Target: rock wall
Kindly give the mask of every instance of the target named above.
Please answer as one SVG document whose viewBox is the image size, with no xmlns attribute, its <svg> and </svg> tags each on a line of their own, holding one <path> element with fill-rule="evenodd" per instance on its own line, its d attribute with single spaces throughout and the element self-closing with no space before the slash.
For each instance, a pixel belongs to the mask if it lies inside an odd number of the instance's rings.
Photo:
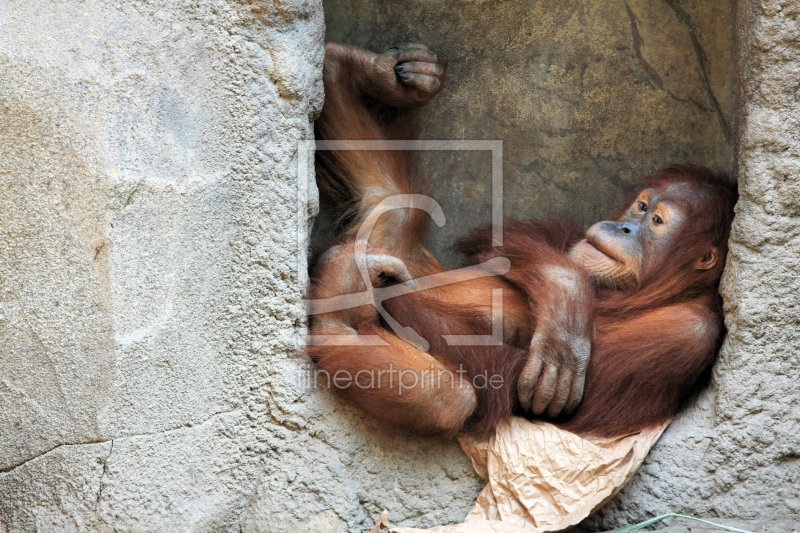
<svg viewBox="0 0 800 533">
<path fill-rule="evenodd" d="M 621 0 L 512 1 L 330 0 L 324 3 L 327 39 L 380 51 L 395 43 L 423 41 L 449 60 L 447 85 L 434 101 L 416 114 L 421 139 L 474 139 L 503 141 L 504 213 L 523 219 L 565 213 L 586 226 L 616 213 L 626 198 L 640 186 L 639 177 L 673 162 L 692 162 L 727 170 L 731 152 L 733 7 L 730 1 L 671 0 L 667 1 Z M 459 260 L 449 247 L 470 229 L 491 222 L 491 155 L 486 152 L 442 152 L 422 154 L 420 171 L 433 185 L 433 195 L 443 207 L 448 224 L 431 230 L 427 244 L 436 256 L 453 267 Z M 313 243 L 321 244 L 329 235 L 325 200 Z"/>
<path fill-rule="evenodd" d="M 671 511 L 703 516 L 740 519 L 740 528 L 767 526 L 769 531 L 800 522 L 800 429 L 799 404 L 798 275 L 800 269 L 796 191 L 800 173 L 798 84 L 798 10 L 796 2 L 666 0 L 657 2 L 503 2 L 373 2 L 358 0 L 325 0 L 328 39 L 379 50 L 396 42 L 421 41 L 450 58 L 448 87 L 414 118 L 422 124 L 422 138 L 504 140 L 505 212 L 522 218 L 562 211 L 586 224 L 614 212 L 620 199 L 637 187 L 636 176 L 669 162 L 687 161 L 730 170 L 739 176 L 741 194 L 723 288 L 729 332 L 710 388 L 693 401 L 666 432 L 636 477 L 601 513 L 582 524 L 586 531 L 609 529 Z M 419 167 L 434 183 L 434 194 L 449 216 L 448 225 L 428 238 L 430 248 L 452 264 L 458 260 L 447 252 L 455 237 L 488 220 L 489 162 L 475 155 L 422 157 Z M 318 243 L 334 230 L 330 222 L 315 237 Z"/>
<path fill-rule="evenodd" d="M 587 531 L 610 529 L 670 511 L 732 519 L 745 529 L 780 530 L 800 522 L 800 464 L 796 375 L 800 372 L 797 291 L 800 256 L 796 194 L 800 165 L 798 146 L 798 10 L 796 2 L 666 0 L 662 2 L 502 2 L 378 2 L 347 0 L 325 2 L 328 39 L 378 50 L 397 42 L 422 41 L 450 59 L 448 87 L 416 116 L 424 139 L 503 139 L 504 145 L 505 212 L 522 218 L 562 211 L 587 224 L 614 211 L 620 199 L 637 187 L 636 177 L 671 161 L 688 161 L 730 170 L 739 177 L 741 194 L 723 288 L 729 333 L 710 386 L 673 422 L 633 481 L 604 510 L 581 525 Z M 450 223 L 442 230 L 433 228 L 428 247 L 452 265 L 458 259 L 447 250 L 457 235 L 489 220 L 489 160 L 474 154 L 425 155 L 420 165 L 431 181 Z M 321 243 L 336 229 L 324 209 L 314 242 Z"/>
<path fill-rule="evenodd" d="M 299 306 L 304 283 L 308 220 L 315 213 L 317 189 L 299 190 L 298 143 L 313 136 L 312 123 L 322 104 L 321 69 L 324 26 L 321 4 L 313 0 L 262 2 L 211 0 L 150 1 L 0 0 L 0 531 L 361 531 L 386 507 L 394 524 L 425 526 L 461 520 L 482 486 L 456 445 L 417 440 L 384 431 L 330 395 L 309 389 L 303 361 L 294 357 L 305 319 Z M 361 3 L 351 0 L 328 7 L 329 30 L 348 42 L 381 46 L 395 40 L 423 40 L 451 55 L 452 86 L 422 114 L 423 137 L 506 138 L 506 212 L 538 216 L 551 207 L 564 208 L 588 223 L 634 187 L 635 176 L 676 158 L 726 167 L 732 138 L 742 191 L 724 288 L 729 334 L 711 387 L 669 429 L 638 476 L 586 529 L 629 523 L 666 510 L 747 519 L 796 518 L 800 509 L 797 367 L 798 179 L 798 10 L 792 3 L 741 1 L 737 15 L 740 104 L 732 115 L 728 56 L 733 7 L 724 2 L 604 3 L 507 3 L 491 10 L 485 2 Z M 454 232 L 466 229 L 458 215 L 462 197 L 482 202 L 483 160 L 448 156 L 422 162 L 455 188 L 441 197 Z M 451 234 L 441 233 L 431 246 L 443 251 Z M 395 34 L 368 28 L 373 15 Z"/>
<path fill-rule="evenodd" d="M 321 110 L 324 25 L 321 5 L 314 1 L 239 2 L 218 0 L 148 2 L 1 0 L 0 17 L 0 532 L 32 531 L 344 531 L 364 526 L 385 506 L 398 518 L 431 524 L 461 519 L 480 487 L 457 448 L 387 435 L 328 395 L 312 392 L 302 381 L 303 361 L 294 357 L 304 320 L 300 304 L 305 273 L 305 228 L 317 202 L 312 179 L 308 207 L 298 212 L 298 141 L 313 138 L 312 118 Z"/>
<path fill-rule="evenodd" d="M 741 526 L 754 531 L 761 524 L 769 531 L 792 531 L 800 522 L 800 393 L 797 383 L 800 367 L 800 211 L 797 200 L 800 187 L 800 105 L 797 80 L 800 69 L 800 6 L 796 2 L 741 0 L 737 7 L 737 81 L 736 154 L 740 196 L 731 238 L 731 249 L 721 290 L 726 306 L 727 337 L 714 372 L 714 386 L 701 397 L 695 406 L 673 423 L 636 478 L 601 516 L 604 527 L 667 511 L 743 519 Z"/>
</svg>

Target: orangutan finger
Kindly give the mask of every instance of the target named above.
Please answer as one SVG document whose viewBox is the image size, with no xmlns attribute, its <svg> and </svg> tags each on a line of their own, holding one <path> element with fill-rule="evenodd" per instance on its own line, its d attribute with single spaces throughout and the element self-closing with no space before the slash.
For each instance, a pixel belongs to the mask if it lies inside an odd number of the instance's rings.
<svg viewBox="0 0 800 533">
<path fill-rule="evenodd" d="M 534 415 L 542 415 L 550 403 L 555 393 L 558 377 L 558 367 L 555 365 L 547 364 L 544 369 L 541 376 L 538 381 L 532 402 L 531 409 Z"/>
<path fill-rule="evenodd" d="M 428 46 L 424 44 L 416 42 L 407 42 L 403 43 L 398 44 L 400 45 L 395 45 L 395 47 L 399 48 L 416 49 L 420 49 L 427 50 Z"/>
<path fill-rule="evenodd" d="M 542 359 L 536 355 L 529 356 L 529 358 L 521 374 L 517 384 L 517 389 L 519 401 L 521 406 L 526 413 L 531 409 L 531 402 L 539 377 L 544 365 Z"/>
<path fill-rule="evenodd" d="M 441 83 L 437 77 L 407 72 L 402 72 L 397 75 L 404 84 L 418 89 L 428 93 L 435 93 L 440 87 Z"/>
<path fill-rule="evenodd" d="M 579 373 L 574 376 L 571 386 L 570 395 L 564 410 L 565 415 L 574 413 L 580 404 L 584 393 L 585 377 L 585 373 Z"/>
<path fill-rule="evenodd" d="M 386 53 L 392 57 L 398 62 L 418 61 L 422 61 L 430 63 L 437 63 L 437 55 L 426 47 L 421 45 L 399 45 L 390 48 Z"/>
<path fill-rule="evenodd" d="M 562 412 L 570 396 L 571 389 L 571 385 L 573 381 L 573 372 L 569 370 L 562 370 L 559 374 L 554 396 L 547 408 L 547 415 L 550 417 L 556 417 Z"/>
<path fill-rule="evenodd" d="M 420 74 L 439 78 L 443 73 L 443 68 L 440 64 L 414 61 L 399 63 L 395 68 L 395 71 L 399 74 L 403 72 Z"/>
</svg>

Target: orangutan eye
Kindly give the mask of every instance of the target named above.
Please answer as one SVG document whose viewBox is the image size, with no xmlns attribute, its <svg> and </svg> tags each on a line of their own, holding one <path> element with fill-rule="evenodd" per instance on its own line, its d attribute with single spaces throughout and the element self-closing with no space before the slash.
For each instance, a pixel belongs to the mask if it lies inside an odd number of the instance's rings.
<svg viewBox="0 0 800 533">
<path fill-rule="evenodd" d="M 646 203 L 641 201 L 639 202 L 638 203 L 638 207 L 641 211 L 646 212 L 648 207 Z"/>
<path fill-rule="evenodd" d="M 663 224 L 663 219 L 658 215 L 653 215 L 652 220 L 655 225 L 659 225 Z"/>
</svg>

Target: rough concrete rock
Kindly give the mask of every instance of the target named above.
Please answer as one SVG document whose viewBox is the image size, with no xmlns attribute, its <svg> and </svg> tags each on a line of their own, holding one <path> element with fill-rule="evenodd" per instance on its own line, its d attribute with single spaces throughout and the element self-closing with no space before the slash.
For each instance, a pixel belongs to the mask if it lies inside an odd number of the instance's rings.
<svg viewBox="0 0 800 533">
<path fill-rule="evenodd" d="M 384 506 L 398 525 L 426 526 L 462 520 L 481 486 L 457 446 L 414 439 L 385 431 L 335 398 L 308 388 L 305 362 L 293 357 L 305 322 L 299 305 L 305 280 L 306 221 L 316 210 L 313 180 L 298 213 L 298 141 L 312 137 L 311 123 L 323 104 L 320 77 L 324 28 L 320 3 L 311 0 L 260 2 L 209 0 L 160 2 L 0 0 L 0 531 L 355 531 L 367 529 Z M 535 122 L 506 153 L 511 162 L 507 213 L 519 209 L 528 192 L 544 189 L 532 215 L 575 194 L 593 199 L 575 213 L 591 219 L 633 186 L 633 175 L 679 158 L 724 166 L 729 155 L 722 119 L 735 126 L 742 193 L 724 287 L 730 332 L 711 388 L 671 426 L 639 475 L 587 528 L 613 527 L 667 511 L 791 522 L 800 512 L 798 420 L 798 285 L 797 133 L 798 12 L 794 2 L 741 2 L 738 54 L 743 106 L 733 120 L 726 94 L 729 5 L 721 2 L 610 3 L 613 15 L 594 4 L 567 3 L 562 13 L 537 3 L 501 7 L 493 34 L 468 25 L 445 35 L 489 42 L 453 59 L 453 79 L 466 80 L 450 92 L 450 112 L 432 110 L 427 125 L 449 124 L 442 137 L 488 137 L 472 123 L 512 133 Z M 435 42 L 435 29 L 486 18 L 487 3 L 459 3 L 463 10 L 393 4 L 382 20 L 399 28 L 391 40 L 420 39 L 442 50 L 448 41 Z M 604 108 L 617 91 L 597 63 L 630 76 L 619 95 L 636 93 L 636 106 Z M 527 65 L 490 64 L 495 48 L 507 41 L 515 58 L 529 45 L 538 51 Z M 514 103 L 527 101 L 526 72 L 535 80 L 542 108 L 516 113 Z M 599 128 L 629 121 L 638 126 L 618 142 Z M 575 63 L 597 37 L 605 48 L 597 62 Z M 383 4 L 343 3 L 355 22 Z M 534 44 L 549 42 L 549 28 L 559 30 L 562 57 Z M 693 31 L 706 54 L 707 85 L 691 39 Z M 485 100 L 473 100 L 475 86 L 498 82 Z M 452 184 L 476 161 L 452 162 Z M 471 183 L 452 198 L 481 194 Z M 569 157 L 575 147 L 587 150 L 573 167 Z M 489 95 L 505 104 L 483 112 Z M 558 95 L 584 98 L 575 109 Z M 530 146 L 543 167 L 523 157 Z M 535 131 L 548 116 L 554 121 L 540 135 Z M 483 65 L 470 81 L 470 63 Z M 712 92 L 723 114 L 713 110 Z"/>
<path fill-rule="evenodd" d="M 751 520 L 760 526 L 800 522 L 799 388 L 798 283 L 800 260 L 798 195 L 800 108 L 796 94 L 800 58 L 797 2 L 744 2 L 672 0 L 657 2 L 399 2 L 326 1 L 327 39 L 379 50 L 397 42 L 422 41 L 449 58 L 449 84 L 440 96 L 417 115 L 425 139 L 504 139 L 505 213 L 517 216 L 540 216 L 564 210 L 586 224 L 612 212 L 620 198 L 636 188 L 635 176 L 667 163 L 687 161 L 723 168 L 733 166 L 741 181 L 741 193 L 723 291 L 729 334 L 710 388 L 693 401 L 668 429 L 634 480 L 601 512 L 581 525 L 585 530 L 611 529 L 670 511 Z M 449 218 L 444 230 L 434 228 L 428 243 L 439 257 L 455 263 L 447 248 L 458 234 L 489 220 L 489 161 L 472 154 L 426 156 L 420 162 Z M 315 243 L 324 242 L 334 225 L 328 221 L 315 236 Z M 740 104 L 733 110 L 734 87 Z"/>
<path fill-rule="evenodd" d="M 731 49 L 733 33 L 733 9 L 729 1 L 642 1 L 568 0 L 564 1 L 410 0 L 332 0 L 324 2 L 327 39 L 379 51 L 401 42 L 424 42 L 449 60 L 447 85 L 434 101 L 415 114 L 422 139 L 503 140 L 504 212 L 519 219 L 565 213 L 586 226 L 615 214 L 626 197 L 640 187 L 639 177 L 672 162 L 689 162 L 727 169 L 731 153 Z M 491 158 L 488 152 L 438 152 L 421 155 L 420 171 L 432 185 L 434 198 L 442 204 L 448 223 L 442 228 L 431 228 L 427 244 L 436 256 L 451 266 L 460 260 L 449 247 L 470 229 L 491 222 Z M 322 222 L 313 243 L 327 240 L 332 224 Z"/>
<path fill-rule="evenodd" d="M 736 520 L 715 518 L 708 520 L 716 524 L 754 533 L 797 533 L 800 529 L 800 525 L 796 519 L 780 520 Z M 656 528 L 659 533 L 721 533 L 725 531 L 719 527 L 692 520 L 672 517 L 665 520 L 657 525 L 652 526 L 642 531 L 652 531 Z"/>
<path fill-rule="evenodd" d="M 363 529 L 384 506 L 400 519 L 429 525 L 461 519 L 481 487 L 456 446 L 406 439 L 383 431 L 327 394 L 308 389 L 303 359 L 294 358 L 304 321 L 301 304 L 308 219 L 316 211 L 316 189 L 311 179 L 307 205 L 298 210 L 298 141 L 313 138 L 312 122 L 323 104 L 321 77 L 324 29 L 321 4 L 314 1 L 239 2 L 218 0 L 143 2 L 98 0 L 0 2 L 0 531 L 341 531 Z"/>
<path fill-rule="evenodd" d="M 728 335 L 714 371 L 713 386 L 669 428 L 636 477 L 608 507 L 589 523 L 609 528 L 671 511 L 699 516 L 751 519 L 753 531 L 791 531 L 800 527 L 800 390 L 796 383 L 800 369 L 800 212 L 797 201 L 800 179 L 800 103 L 797 98 L 797 74 L 800 70 L 800 6 L 797 2 L 741 1 L 737 7 L 737 89 L 740 106 L 737 112 L 737 158 L 740 196 L 731 238 L 731 249 L 721 289 L 725 301 Z"/>
</svg>

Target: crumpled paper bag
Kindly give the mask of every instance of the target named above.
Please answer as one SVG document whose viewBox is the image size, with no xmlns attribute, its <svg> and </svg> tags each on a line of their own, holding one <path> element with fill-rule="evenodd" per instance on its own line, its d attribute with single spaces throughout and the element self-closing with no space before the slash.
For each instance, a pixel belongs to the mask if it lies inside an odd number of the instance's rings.
<svg viewBox="0 0 800 533">
<path fill-rule="evenodd" d="M 623 437 L 607 439 L 592 437 L 583 438 L 545 422 L 514 417 L 496 430 L 492 438 L 480 439 L 465 435 L 458 438 L 477 473 L 487 484 L 463 523 L 424 529 L 397 527 L 388 530 L 395 533 L 528 533 L 561 531 L 575 525 L 610 500 L 634 474 L 669 422 Z"/>
</svg>

